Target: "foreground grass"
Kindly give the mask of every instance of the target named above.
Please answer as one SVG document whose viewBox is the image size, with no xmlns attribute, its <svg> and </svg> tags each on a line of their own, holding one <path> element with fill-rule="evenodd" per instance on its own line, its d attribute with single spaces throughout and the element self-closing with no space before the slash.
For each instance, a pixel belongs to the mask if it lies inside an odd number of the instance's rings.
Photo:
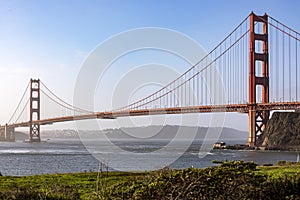
<svg viewBox="0 0 300 200">
<path fill-rule="evenodd" d="M 220 167 L 211 167 L 203 169 L 196 169 L 192 168 L 181 170 L 164 169 L 153 172 L 122 172 L 78 173 L 16 177 L 14 176 L 6 176 L 0 177 L 0 199 L 300 199 L 300 165 L 292 164 L 280 166 L 256 167 L 256 163 L 246 163 L 242 161 L 221 163 Z"/>
<path fill-rule="evenodd" d="M 32 197 L 39 199 L 97 199 L 99 195 L 101 195 L 106 192 L 105 188 L 112 184 L 124 181 L 128 181 L 135 178 L 139 178 L 145 175 L 144 173 L 114 172 L 105 172 L 103 173 L 90 172 L 86 173 L 74 173 L 60 174 L 46 175 L 24 176 L 6 176 L 0 177 L 0 199 L 10 198 L 23 199 L 28 196 L 28 199 L 32 199 Z"/>
<path fill-rule="evenodd" d="M 259 167 L 257 168 L 259 169 L 258 173 L 262 175 L 265 175 L 272 178 L 277 178 L 296 177 L 300 177 L 300 162 L 296 163 L 290 163 L 289 162 L 279 165 L 264 167 L 265 166 Z"/>
</svg>

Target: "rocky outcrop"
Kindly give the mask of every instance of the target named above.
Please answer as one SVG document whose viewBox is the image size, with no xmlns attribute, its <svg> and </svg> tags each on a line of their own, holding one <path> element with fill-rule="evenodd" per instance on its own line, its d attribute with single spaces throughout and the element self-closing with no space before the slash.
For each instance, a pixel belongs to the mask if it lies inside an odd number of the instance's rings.
<svg viewBox="0 0 300 200">
<path fill-rule="evenodd" d="M 264 147 L 267 149 L 271 149 L 292 150 L 290 149 L 296 150 L 300 150 L 300 113 L 294 112 L 274 112 L 271 118 L 267 124 L 266 128 L 263 132 L 258 138 L 257 142 L 257 146 Z"/>
</svg>

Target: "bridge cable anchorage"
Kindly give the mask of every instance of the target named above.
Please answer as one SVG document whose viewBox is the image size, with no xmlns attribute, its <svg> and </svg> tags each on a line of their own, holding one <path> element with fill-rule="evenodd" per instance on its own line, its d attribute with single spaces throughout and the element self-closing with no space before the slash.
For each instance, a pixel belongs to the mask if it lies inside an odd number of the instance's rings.
<svg viewBox="0 0 300 200">
<path fill-rule="evenodd" d="M 90 114 L 94 113 L 94 112 L 79 108 L 66 102 L 53 93 L 41 80 L 41 85 L 52 95 L 57 99 L 57 100 L 56 100 L 49 95 L 44 91 L 41 89 L 41 92 L 44 94 L 50 99 L 61 106 L 67 109 L 78 112 L 83 113 L 90 113 Z M 57 101 L 58 99 L 60 101 Z"/>
<path fill-rule="evenodd" d="M 24 100 L 26 94 L 29 94 L 27 93 L 30 85 L 30 82 L 28 82 L 27 86 L 17 106 L 15 110 L 9 120 L 8 123 L 9 124 L 11 123 L 14 117 L 20 106 L 23 101 L 23 98 Z M 15 122 L 16 123 L 19 119 L 22 113 L 25 109 L 26 108 L 23 108 L 21 114 L 20 114 Z M 26 107 L 28 103 L 29 99 L 29 97 L 26 104 L 24 107 Z"/>
<path fill-rule="evenodd" d="M 218 57 L 218 51 L 222 52 L 222 45 L 226 44 L 230 38 L 231 41 L 232 37 L 236 36 L 236 33 L 248 19 L 249 17 L 248 15 L 235 29 L 212 50 L 208 54 L 202 58 L 176 79 L 170 82 L 166 85 L 157 91 L 141 99 L 126 106 L 113 110 L 114 111 L 123 111 L 137 109 L 150 104 L 159 99 L 166 98 L 163 102 L 169 104 L 170 101 L 167 96 L 173 92 L 182 85 L 186 87 L 182 87 L 180 92 L 184 92 L 183 93 L 185 97 L 184 102 L 192 100 L 186 95 L 187 90 L 186 86 L 193 85 L 191 79 L 198 75 L 202 72 L 208 73 L 206 69 L 207 69 L 213 65 L 215 61 L 216 61 L 220 58 L 242 38 L 249 33 L 249 28 L 245 30 L 242 30 L 243 34 L 236 42 L 236 38 L 229 43 L 229 47 L 227 47 Z M 196 74 L 189 76 L 193 71 L 199 70 L 197 66 L 203 66 Z M 198 95 L 201 96 L 205 96 L 206 105 L 211 100 L 206 95 Z M 206 91 L 207 94 L 209 91 L 207 87 L 205 87 L 206 89 L 201 92 Z M 213 83 L 213 79 L 209 79 L 209 84 Z M 211 63 L 210 61 L 210 57 L 215 57 Z M 203 80 L 203 76 L 197 78 Z M 183 79 L 186 81 L 181 82 L 181 79 Z M 212 75 L 210 71 L 209 76 Z M 204 82 L 200 85 L 203 86 Z M 199 89 L 197 87 L 197 92 Z M 231 76 L 234 74 L 230 74 Z"/>
</svg>

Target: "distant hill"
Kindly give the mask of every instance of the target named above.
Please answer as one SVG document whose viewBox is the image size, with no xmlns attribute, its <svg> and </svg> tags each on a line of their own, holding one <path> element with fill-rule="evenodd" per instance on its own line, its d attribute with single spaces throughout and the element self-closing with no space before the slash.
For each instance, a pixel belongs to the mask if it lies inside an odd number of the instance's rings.
<svg viewBox="0 0 300 200">
<path fill-rule="evenodd" d="M 62 130 L 48 130 L 42 131 L 41 136 L 43 138 L 68 138 L 79 139 L 79 136 L 77 131 L 76 130 L 68 129 L 64 129 Z"/>
<path fill-rule="evenodd" d="M 230 128 L 210 128 L 208 133 L 208 127 L 191 127 L 185 126 L 167 125 L 162 127 L 158 126 L 153 126 L 133 128 L 112 129 L 108 129 L 104 132 L 112 139 L 133 139 L 132 135 L 133 136 L 137 136 L 137 138 L 142 138 L 138 136 L 151 136 L 146 138 L 157 139 L 171 139 L 175 137 L 179 139 L 187 139 L 191 136 L 195 135 L 194 139 L 202 140 L 202 139 L 216 136 L 219 131 L 221 132 L 219 139 L 222 140 L 241 139 L 239 140 L 247 139 L 249 133 Z"/>
<path fill-rule="evenodd" d="M 220 128 L 210 128 L 208 133 L 208 127 L 193 127 L 185 126 L 169 125 L 164 126 L 153 126 L 141 127 L 123 128 L 117 129 L 93 130 L 84 130 L 79 132 L 85 134 L 87 138 L 92 138 L 99 137 L 105 135 L 112 140 L 138 140 L 144 138 L 156 140 L 173 139 L 176 135 L 176 139 L 183 140 L 190 139 L 203 140 L 206 135 L 206 138 L 214 137 L 218 136 L 218 132 Z M 46 130 L 41 132 L 41 139 L 52 139 L 56 138 L 67 139 L 80 139 L 78 132 L 74 130 L 70 129 L 66 129 L 62 130 Z M 238 140 L 243 140 L 247 142 L 248 132 L 224 127 L 226 128 L 221 128 L 221 133 L 219 139 L 219 140 L 223 141 Z M 16 140 L 28 140 L 29 136 L 28 133 L 20 132 L 16 131 Z"/>
<path fill-rule="evenodd" d="M 187 126 L 167 125 L 164 126 L 156 126 L 138 127 L 115 129 L 108 129 L 100 131 L 95 130 L 91 130 L 79 131 L 84 133 L 88 137 L 92 137 L 92 138 L 105 135 L 112 140 L 136 140 L 144 138 L 156 140 L 167 139 L 172 139 L 174 138 L 182 140 L 191 138 L 199 140 L 206 138 L 214 137 L 218 136 L 217 132 L 221 131 L 220 135 L 219 140 L 243 140 L 247 141 L 248 132 L 241 131 L 230 128 L 210 128 L 208 133 L 208 127 L 191 127 Z M 54 130 L 44 131 L 40 134 L 42 138 L 70 138 L 79 139 L 78 132 L 74 130 L 70 130 Z"/>
</svg>

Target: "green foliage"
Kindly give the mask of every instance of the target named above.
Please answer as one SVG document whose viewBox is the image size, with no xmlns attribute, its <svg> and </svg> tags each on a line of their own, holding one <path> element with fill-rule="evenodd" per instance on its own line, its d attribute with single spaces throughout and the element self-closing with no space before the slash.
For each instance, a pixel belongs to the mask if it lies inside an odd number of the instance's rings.
<svg viewBox="0 0 300 200">
<path fill-rule="evenodd" d="M 220 166 L 203 169 L 198 169 L 192 168 L 181 170 L 158 171 L 157 174 L 151 177 L 147 180 L 139 181 L 140 180 L 122 182 L 122 184 L 112 186 L 110 196 L 111 199 L 296 199 L 300 197 L 299 178 L 295 177 L 293 178 L 275 179 L 258 172 L 257 165 L 252 162 L 239 161 L 235 162 L 231 161 L 232 162 L 219 162 Z"/>
<path fill-rule="evenodd" d="M 257 168 L 255 163 L 246 163 L 242 161 L 237 162 L 223 162 L 220 167 L 212 167 L 204 169 L 199 169 L 191 168 L 183 170 L 170 170 L 166 172 L 158 173 L 158 175 L 151 178 L 146 182 L 141 183 L 139 182 L 134 182 L 123 184 L 135 189 L 133 190 L 126 190 L 128 193 L 123 192 L 121 198 L 128 199 L 205 199 L 222 199 L 225 197 L 229 197 L 233 199 L 249 199 L 251 198 L 256 199 L 259 194 L 251 191 L 259 191 L 259 186 L 260 182 L 265 181 L 265 177 L 256 175 L 253 171 Z M 117 191 L 112 193 L 112 197 L 120 197 L 120 187 L 112 187 L 112 191 Z"/>
<path fill-rule="evenodd" d="M 37 176 L 23 176 L 17 177 L 4 176 L 0 177 L 0 199 L 68 199 L 106 199 L 101 197 L 106 193 L 102 193 L 103 185 L 99 185 L 97 175 L 98 177 L 98 173 L 71 173 L 69 174 L 39 175 Z M 120 182 L 125 180 L 129 181 L 133 177 L 139 177 L 142 173 L 133 173 L 113 172 L 109 172 L 109 174 L 104 176 L 102 181 L 107 185 L 111 185 L 117 182 Z M 97 184 L 99 188 L 97 192 Z"/>
<path fill-rule="evenodd" d="M 229 162 L 225 161 L 219 162 L 220 166 L 201 169 L 191 168 L 180 170 L 174 170 L 166 168 L 157 171 L 140 173 L 118 172 L 90 173 L 61 174 L 51 175 L 12 177 L 4 176 L 0 177 L 0 199 L 104 199 L 190 199 L 300 199 L 300 169 L 299 165 L 284 166 L 258 167 L 254 162 L 234 161 Z"/>
<path fill-rule="evenodd" d="M 79 199 L 80 197 L 79 193 L 77 192 L 76 188 L 69 187 L 59 188 L 53 188 L 49 190 L 39 190 L 29 187 L 23 188 L 25 187 L 20 187 L 22 188 L 15 188 L 15 190 L 5 191 L 0 191 L 0 199 L 20 199 L 24 200 L 41 199 L 45 199 L 49 200 L 56 199 L 64 200 Z"/>
<path fill-rule="evenodd" d="M 278 161 L 277 164 L 279 166 L 289 166 L 296 165 L 300 165 L 300 162 L 285 161 Z"/>
<path fill-rule="evenodd" d="M 260 170 L 256 173 L 265 175 L 273 179 L 282 178 L 291 178 L 296 177 L 300 178 L 300 167 L 299 162 L 297 163 L 291 164 L 291 162 L 288 162 L 284 161 L 286 164 L 282 164 L 283 162 L 283 161 L 281 161 L 277 163 L 281 164 L 279 165 L 272 166 L 266 167 L 267 166 L 262 166 L 258 168 Z M 286 163 L 290 163 L 288 164 Z"/>
<path fill-rule="evenodd" d="M 276 179 L 272 178 L 262 183 L 261 192 L 265 195 L 262 195 L 266 198 L 273 199 L 300 199 L 300 180 L 299 176 L 297 177 L 287 177 L 283 178 L 281 177 Z"/>
</svg>

